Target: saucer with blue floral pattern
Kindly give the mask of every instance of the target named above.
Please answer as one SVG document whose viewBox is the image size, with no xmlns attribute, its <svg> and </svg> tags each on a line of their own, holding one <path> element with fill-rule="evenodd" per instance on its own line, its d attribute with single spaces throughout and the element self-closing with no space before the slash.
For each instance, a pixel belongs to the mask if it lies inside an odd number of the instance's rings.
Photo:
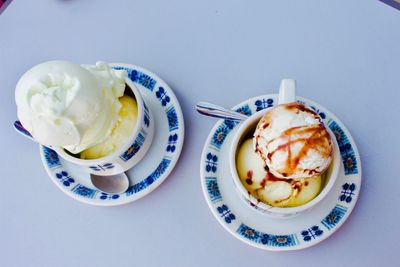
<svg viewBox="0 0 400 267">
<path fill-rule="evenodd" d="M 108 194 L 97 189 L 91 184 L 89 174 L 80 167 L 64 160 L 53 150 L 44 146 L 40 146 L 40 153 L 44 167 L 52 180 L 64 193 L 77 200 L 89 204 L 103 206 L 112 206 L 124 204 L 134 201 L 150 193 L 162 183 L 172 171 L 178 160 L 182 149 L 184 138 L 184 124 L 183 117 L 179 103 L 172 90 L 166 83 L 153 73 L 145 69 L 133 65 L 123 64 L 114 64 L 116 69 L 123 69 L 127 70 L 129 78 L 135 83 L 152 112 L 154 118 L 155 128 L 155 132 L 151 146 L 143 159 L 135 166 L 126 172 L 130 180 L 130 186 L 126 192 L 121 194 Z M 98 166 L 104 168 L 106 168 L 110 166 Z"/>
<path fill-rule="evenodd" d="M 240 240 L 250 245 L 264 250 L 277 251 L 296 250 L 306 248 L 317 244 L 332 235 L 346 220 L 354 207 L 360 192 L 361 180 L 361 163 L 357 148 L 352 137 L 346 128 L 335 115 L 313 101 L 298 97 L 297 100 L 310 106 L 320 115 L 324 122 L 332 131 L 335 135 L 338 143 L 342 161 L 338 177 L 332 189 L 324 199 L 313 208 L 295 217 L 287 218 L 272 218 L 264 215 L 241 200 L 236 191 L 234 183 L 230 173 L 229 158 L 229 150 L 230 144 L 237 128 L 237 124 L 229 120 L 219 120 L 212 130 L 205 143 L 201 159 L 200 174 L 203 192 L 209 207 L 217 220 L 227 231 Z M 237 105 L 233 109 L 246 115 L 251 115 L 256 112 L 274 106 L 278 100 L 278 95 L 272 94 L 252 98 Z"/>
</svg>

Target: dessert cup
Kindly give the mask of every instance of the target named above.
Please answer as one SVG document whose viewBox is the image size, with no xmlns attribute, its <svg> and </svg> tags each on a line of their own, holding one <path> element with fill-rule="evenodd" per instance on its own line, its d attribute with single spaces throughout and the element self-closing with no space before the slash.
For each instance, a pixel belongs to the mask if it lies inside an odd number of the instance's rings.
<svg viewBox="0 0 400 267">
<path fill-rule="evenodd" d="M 250 193 L 247 190 L 242 183 L 237 171 L 236 162 L 238 149 L 245 139 L 252 135 L 259 121 L 269 109 L 264 109 L 254 114 L 241 123 L 233 138 L 230 149 L 229 159 L 231 175 L 232 175 L 236 190 L 242 200 L 244 200 L 251 207 L 266 215 L 285 218 L 294 216 L 306 211 L 316 205 L 329 193 L 335 182 L 339 172 L 341 162 L 339 148 L 335 137 L 331 130 L 327 127 L 326 128 L 331 136 L 333 147 L 333 157 L 329 167 L 322 176 L 323 180 L 321 191 L 319 193 L 314 199 L 303 205 L 295 207 L 274 207 L 258 200 Z M 295 102 L 295 81 L 287 79 L 282 81 L 279 93 L 279 104 Z"/>
<path fill-rule="evenodd" d="M 142 95 L 130 79 L 126 77 L 125 81 L 126 85 L 125 94 L 131 95 L 136 99 L 138 111 L 138 116 L 135 127 L 129 137 L 123 145 L 113 153 L 103 157 L 95 159 L 81 159 L 68 153 L 61 147 L 52 147 L 60 157 L 85 169 L 90 173 L 92 173 L 105 176 L 118 174 L 126 171 L 136 165 L 145 155 L 151 144 L 154 133 L 154 122 L 151 112 L 143 99 Z"/>
</svg>

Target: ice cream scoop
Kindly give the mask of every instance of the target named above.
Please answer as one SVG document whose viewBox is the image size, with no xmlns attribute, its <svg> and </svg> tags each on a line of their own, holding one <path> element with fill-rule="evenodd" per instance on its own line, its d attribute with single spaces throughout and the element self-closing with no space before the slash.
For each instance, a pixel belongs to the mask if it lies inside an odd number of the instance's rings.
<svg viewBox="0 0 400 267">
<path fill-rule="evenodd" d="M 271 109 L 262 117 L 257 126 L 254 135 L 255 149 L 264 161 L 271 173 L 278 177 L 288 179 L 293 178 L 297 179 L 316 176 L 320 176 L 328 168 L 333 156 L 333 146 L 330 134 L 325 127 L 319 115 L 312 109 L 300 103 L 293 102 L 279 105 Z"/>
<path fill-rule="evenodd" d="M 310 201 L 317 196 L 321 189 L 321 176 L 297 179 L 288 179 L 278 178 L 264 169 L 265 164 L 259 154 L 254 150 L 253 141 L 252 139 L 247 139 L 239 147 L 236 161 L 238 174 L 241 181 L 245 188 L 257 199 L 269 205 L 276 207 L 294 207 L 302 205 Z"/>
<path fill-rule="evenodd" d="M 80 153 L 80 159 L 95 159 L 100 158 L 113 153 L 118 149 L 124 144 L 131 134 L 136 124 L 138 113 L 137 103 L 135 99 L 127 95 L 123 95 L 119 100 L 121 102 L 122 106 L 120 110 L 117 122 L 109 137 L 103 141 L 97 144 L 86 149 Z"/>
<path fill-rule="evenodd" d="M 65 61 L 50 61 L 35 66 L 26 72 L 20 79 L 16 87 L 15 96 L 19 118 L 23 125 L 40 144 L 58 147 L 63 147 L 73 153 L 78 153 L 105 140 L 110 134 L 118 119 L 118 115 L 121 105 L 118 98 L 122 96 L 125 88 L 126 71 L 112 69 L 105 63 L 99 62 L 94 66 L 83 66 Z"/>
<path fill-rule="evenodd" d="M 295 207 L 303 205 L 307 203 L 313 199 L 317 196 L 321 189 L 321 176 L 316 176 L 318 177 L 305 178 L 298 180 L 294 180 L 290 181 L 286 180 L 274 181 L 267 181 L 264 187 L 256 191 L 256 193 L 259 199 L 265 203 L 275 207 Z"/>
<path fill-rule="evenodd" d="M 252 139 L 248 139 L 243 142 L 239 148 L 237 156 L 237 166 L 238 174 L 240 178 L 242 183 L 249 192 L 252 192 L 263 187 L 262 184 L 267 175 L 267 172 L 264 168 L 264 162 L 260 156 L 254 151 L 253 141 Z"/>
</svg>

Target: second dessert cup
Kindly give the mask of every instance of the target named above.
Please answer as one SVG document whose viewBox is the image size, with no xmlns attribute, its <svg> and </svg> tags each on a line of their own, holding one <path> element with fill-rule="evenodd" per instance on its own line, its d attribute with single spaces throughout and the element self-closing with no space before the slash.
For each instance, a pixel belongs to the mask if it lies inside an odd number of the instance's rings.
<svg viewBox="0 0 400 267">
<path fill-rule="evenodd" d="M 269 109 L 265 109 L 254 114 L 244 121 L 239 126 L 238 130 L 234 136 L 231 144 L 229 157 L 230 169 L 232 175 L 236 190 L 242 200 L 248 204 L 250 208 L 253 208 L 265 215 L 280 218 L 290 218 L 306 211 L 316 205 L 329 193 L 335 182 L 339 172 L 340 166 L 340 154 L 338 145 L 335 137 L 331 130 L 327 127 L 326 127 L 331 137 L 333 144 L 333 158 L 329 168 L 327 169 L 323 175 L 323 180 L 322 188 L 318 195 L 309 202 L 303 205 L 295 207 L 286 207 L 284 208 L 271 206 L 257 199 L 251 194 L 247 190 L 242 183 L 239 177 L 237 170 L 236 159 L 237 151 L 240 145 L 249 134 L 256 126 L 259 121 Z M 296 101 L 295 94 L 295 80 L 286 79 L 281 81 L 281 86 L 279 92 L 279 97 L 278 104 L 282 104 L 294 102 Z"/>
</svg>

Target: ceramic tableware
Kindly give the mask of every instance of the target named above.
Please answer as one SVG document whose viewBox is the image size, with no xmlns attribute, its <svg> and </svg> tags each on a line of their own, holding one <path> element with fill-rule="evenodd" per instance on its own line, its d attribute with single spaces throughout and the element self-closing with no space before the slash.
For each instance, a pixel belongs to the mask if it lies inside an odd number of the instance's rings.
<svg viewBox="0 0 400 267">
<path fill-rule="evenodd" d="M 248 193 L 247 189 L 243 185 L 237 171 L 236 165 L 237 150 L 244 140 L 245 137 L 251 135 L 259 121 L 270 108 L 266 108 L 257 112 L 249 117 L 238 125 L 238 129 L 233 137 L 230 147 L 230 156 L 229 160 L 231 173 L 236 187 L 236 190 L 240 196 L 250 207 L 255 209 L 266 215 L 281 218 L 287 218 L 298 215 L 303 212 L 315 206 L 328 194 L 336 180 L 339 173 L 340 163 L 340 152 L 335 137 L 327 126 L 327 129 L 331 136 L 334 150 L 333 159 L 328 170 L 323 174 L 324 180 L 321 191 L 316 197 L 309 202 L 303 205 L 295 207 L 287 207 L 283 208 L 279 207 L 274 207 L 258 200 L 253 195 Z M 295 81 L 290 79 L 284 79 L 281 83 L 278 96 L 278 104 L 282 104 L 294 102 L 296 101 L 295 92 Z"/>
<path fill-rule="evenodd" d="M 125 93 L 132 94 L 136 99 L 138 111 L 138 118 L 134 129 L 124 145 L 111 154 L 97 159 L 81 159 L 70 154 L 60 147 L 52 147 L 52 149 L 56 151 L 59 156 L 68 161 L 83 168 L 88 172 L 100 176 L 106 176 L 115 175 L 126 171 L 136 165 L 145 155 L 151 144 L 153 138 L 155 125 L 154 126 L 153 116 L 151 111 L 143 98 L 141 93 L 133 82 L 130 77 L 127 77 L 125 81 L 126 85 L 127 85 Z M 110 64 L 114 67 L 118 67 L 118 64 Z"/>
<path fill-rule="evenodd" d="M 314 207 L 294 217 L 287 219 L 275 218 L 266 216 L 255 209 L 250 208 L 241 198 L 232 179 L 230 168 L 230 151 L 233 138 L 239 128 L 239 124 L 230 120 L 219 120 L 211 131 L 205 143 L 201 157 L 200 172 L 201 184 L 206 201 L 212 213 L 225 230 L 240 240 L 250 245 L 261 249 L 274 251 L 297 250 L 315 245 L 332 235 L 347 219 L 355 205 L 361 188 L 361 164 L 359 154 L 355 143 L 349 132 L 340 120 L 332 113 L 322 106 L 308 99 L 297 97 L 297 101 L 305 103 L 316 111 L 334 134 L 337 141 L 340 153 L 340 166 L 337 178 L 328 194 Z M 273 94 L 255 97 L 247 100 L 232 108 L 238 112 L 249 116 L 278 104 L 278 95 Z"/>
<path fill-rule="evenodd" d="M 152 115 L 155 128 L 152 144 L 139 163 L 126 171 L 130 181 L 130 185 L 126 192 L 113 194 L 103 192 L 94 187 L 90 181 L 90 175 L 85 167 L 76 164 L 62 157 L 53 149 L 40 145 L 40 153 L 44 167 L 52 181 L 67 195 L 77 200 L 88 204 L 104 206 L 111 206 L 125 204 L 136 200 L 150 193 L 162 183 L 169 175 L 177 162 L 182 149 L 184 138 L 184 124 L 183 117 L 179 103 L 172 90 L 165 82 L 153 73 L 143 68 L 128 64 L 113 64 L 114 68 L 127 70 L 129 78 L 137 88 Z M 119 155 L 119 160 L 130 159 L 140 146 L 140 142 L 135 142 Z M 103 172 L 103 169 L 112 169 L 116 166 L 110 161 L 103 164 L 92 165 L 95 172 Z M 143 125 L 152 122 L 143 117 Z"/>
</svg>

